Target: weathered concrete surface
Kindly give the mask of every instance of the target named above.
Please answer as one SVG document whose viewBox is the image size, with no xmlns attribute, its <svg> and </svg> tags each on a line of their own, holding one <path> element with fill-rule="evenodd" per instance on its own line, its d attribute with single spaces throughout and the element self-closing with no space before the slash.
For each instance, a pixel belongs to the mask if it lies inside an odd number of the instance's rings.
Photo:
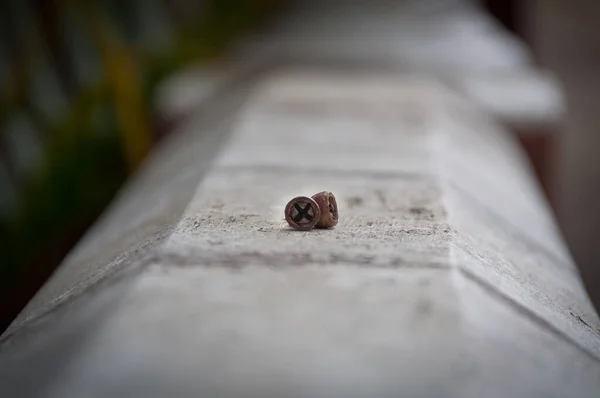
<svg viewBox="0 0 600 398">
<path fill-rule="evenodd" d="M 82 292 L 108 275 L 122 268 L 131 266 L 145 257 L 170 233 L 179 220 L 204 173 L 210 164 L 216 150 L 221 145 L 235 109 L 242 104 L 248 85 L 240 82 L 243 75 L 229 82 L 227 89 L 207 96 L 207 101 L 196 109 L 195 113 L 158 149 L 142 167 L 135 179 L 118 194 L 115 201 L 96 224 L 86 234 L 54 274 L 49 282 L 45 284 L 4 334 L 12 333 L 24 323 L 41 315 Z"/>
<path fill-rule="evenodd" d="M 20 331 L 4 338 L 0 354 L 0 395 L 64 397 L 141 396 L 313 396 L 597 397 L 600 386 L 600 323 L 581 286 L 580 280 L 524 159 L 510 136 L 466 103 L 430 81 L 374 71 L 348 74 L 285 70 L 265 76 L 236 120 L 232 133 L 168 237 L 145 259 L 112 275 L 87 294 L 22 327 Z M 334 230 L 301 232 L 289 230 L 282 217 L 286 200 L 298 194 L 308 195 L 324 189 L 335 192 L 340 206 L 341 221 Z M 193 174 L 202 167 L 190 159 L 180 162 L 180 173 Z M 186 146 L 193 148 L 199 135 L 191 133 Z M 165 161 L 180 157 L 177 150 L 165 154 Z"/>
</svg>

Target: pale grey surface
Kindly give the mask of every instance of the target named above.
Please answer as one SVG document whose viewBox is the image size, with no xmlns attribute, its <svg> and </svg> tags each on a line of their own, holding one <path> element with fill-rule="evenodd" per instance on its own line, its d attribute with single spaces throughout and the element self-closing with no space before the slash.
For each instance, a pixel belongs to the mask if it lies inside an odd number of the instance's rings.
<svg viewBox="0 0 600 398">
<path fill-rule="evenodd" d="M 422 1 L 402 1 L 378 0 L 365 2 L 360 0 L 332 1 L 305 0 L 295 2 L 281 22 L 269 31 L 269 35 L 250 43 L 248 52 L 264 51 L 279 59 L 292 58 L 304 61 L 314 59 L 335 61 L 377 63 L 381 66 L 401 64 L 418 71 L 444 75 L 511 72 L 528 67 L 532 59 L 525 46 L 516 38 L 508 34 L 473 1 L 464 0 Z"/>
<path fill-rule="evenodd" d="M 3 340 L 0 356 L 0 396 L 95 397 L 156 396 L 278 396 L 553 397 L 597 397 L 600 390 L 600 325 L 524 158 L 510 136 L 468 105 L 431 81 L 376 71 L 342 75 L 289 69 L 264 76 L 237 119 L 228 140 L 168 236 L 152 250 L 151 256 L 114 274 L 86 294 L 32 322 Z M 288 198 L 325 189 L 335 192 L 340 206 L 340 223 L 334 230 L 299 232 L 287 228 L 281 211 Z M 202 167 L 189 158 L 179 172 L 194 174 Z M 191 131 L 186 146 L 193 147 L 203 134 Z M 179 149 L 165 150 L 165 160 L 179 158 Z"/>
<path fill-rule="evenodd" d="M 245 44 L 242 53 L 250 57 L 262 57 L 306 62 L 333 63 L 339 66 L 362 64 L 401 69 L 406 72 L 435 77 L 451 85 L 500 121 L 522 133 L 555 133 L 564 113 L 562 92 L 553 75 L 543 71 L 534 62 L 532 55 L 523 42 L 506 30 L 474 0 L 358 0 L 314 1 L 300 0 L 290 10 L 287 17 L 267 34 Z"/>
<path fill-rule="evenodd" d="M 253 65 L 264 63 L 294 63 L 332 66 L 338 70 L 368 67 L 386 68 L 435 78 L 459 91 L 485 112 L 520 133 L 556 133 L 563 116 L 565 106 L 561 89 L 554 76 L 536 65 L 530 52 L 520 40 L 505 29 L 479 6 L 477 1 L 463 0 L 301 0 L 288 2 L 285 13 L 263 32 L 241 41 L 227 58 L 214 64 L 196 67 L 175 77 L 162 91 L 158 101 L 160 112 L 169 117 L 194 110 L 195 106 L 237 74 Z"/>
</svg>

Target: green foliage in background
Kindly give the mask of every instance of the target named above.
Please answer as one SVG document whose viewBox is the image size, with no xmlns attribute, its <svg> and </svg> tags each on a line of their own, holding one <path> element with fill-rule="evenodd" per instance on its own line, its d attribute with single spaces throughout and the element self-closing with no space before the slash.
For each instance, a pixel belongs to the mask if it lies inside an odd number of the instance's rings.
<svg viewBox="0 0 600 398">
<path fill-rule="evenodd" d="M 188 64 L 218 56 L 231 41 L 266 17 L 277 6 L 277 1 L 221 0 L 188 2 L 200 6 L 189 12 L 173 9 L 172 2 L 156 0 L 118 1 L 42 1 L 22 2 L 13 0 L 7 2 L 0 18 L 0 24 L 4 30 L 2 46 L 4 66 L 0 71 L 1 94 L 0 117 L 0 165 L 9 182 L 0 188 L 14 193 L 14 201 L 0 217 L 0 283 L 9 284 L 30 272 L 33 265 L 44 264 L 45 256 L 51 256 L 53 250 L 82 232 L 105 207 L 124 180 L 138 167 L 157 140 L 151 103 L 156 87 L 167 76 Z M 24 167 L 15 154 L 18 146 L 6 144 L 14 137 L 17 142 L 28 134 L 30 141 L 38 143 L 38 156 Z M 28 128 L 19 130 L 13 122 L 16 114 L 24 115 Z"/>
</svg>

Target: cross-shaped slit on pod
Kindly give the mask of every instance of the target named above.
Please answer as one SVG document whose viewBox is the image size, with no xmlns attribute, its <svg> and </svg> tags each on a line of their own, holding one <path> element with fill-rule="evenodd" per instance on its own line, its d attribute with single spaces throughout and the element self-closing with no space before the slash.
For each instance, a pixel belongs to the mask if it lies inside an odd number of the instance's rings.
<svg viewBox="0 0 600 398">
<path fill-rule="evenodd" d="M 297 214 L 293 217 L 293 221 L 299 224 L 302 220 L 306 219 L 308 223 L 309 222 L 313 220 L 314 216 L 314 212 L 312 210 L 312 206 L 309 202 L 303 207 L 299 206 L 301 205 L 297 203 L 293 205 L 295 210 L 296 210 Z"/>
</svg>

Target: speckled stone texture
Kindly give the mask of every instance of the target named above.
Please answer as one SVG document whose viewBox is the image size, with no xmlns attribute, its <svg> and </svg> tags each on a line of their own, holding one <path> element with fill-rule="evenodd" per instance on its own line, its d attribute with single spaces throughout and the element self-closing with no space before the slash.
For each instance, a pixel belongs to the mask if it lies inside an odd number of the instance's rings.
<svg viewBox="0 0 600 398">
<path fill-rule="evenodd" d="M 597 397 L 600 389 L 600 325 L 528 165 L 511 136 L 452 93 L 432 81 L 376 71 L 329 73 L 317 70 L 283 69 L 266 73 L 250 90 L 250 96 L 224 138 L 208 143 L 206 134 L 191 125 L 179 143 L 163 148 L 162 157 L 152 160 L 133 184 L 131 202 L 117 203 L 107 216 L 106 239 L 95 242 L 98 252 L 117 238 L 127 217 L 147 217 L 148 202 L 158 215 L 185 207 L 173 216 L 168 232 L 140 258 L 127 264 L 64 303 L 23 321 L 3 337 L 0 352 L 0 396 L 39 397 L 217 396 L 236 397 L 441 397 Z M 294 231 L 283 220 L 283 209 L 289 198 L 326 190 L 336 193 L 340 222 L 333 230 Z M 40 294 L 60 289 L 79 268 L 71 257 Z M 142 181 L 152 181 L 156 195 L 143 195 Z M 209 169 L 199 159 L 216 153 Z M 190 179 L 178 185 L 177 176 Z"/>
</svg>

